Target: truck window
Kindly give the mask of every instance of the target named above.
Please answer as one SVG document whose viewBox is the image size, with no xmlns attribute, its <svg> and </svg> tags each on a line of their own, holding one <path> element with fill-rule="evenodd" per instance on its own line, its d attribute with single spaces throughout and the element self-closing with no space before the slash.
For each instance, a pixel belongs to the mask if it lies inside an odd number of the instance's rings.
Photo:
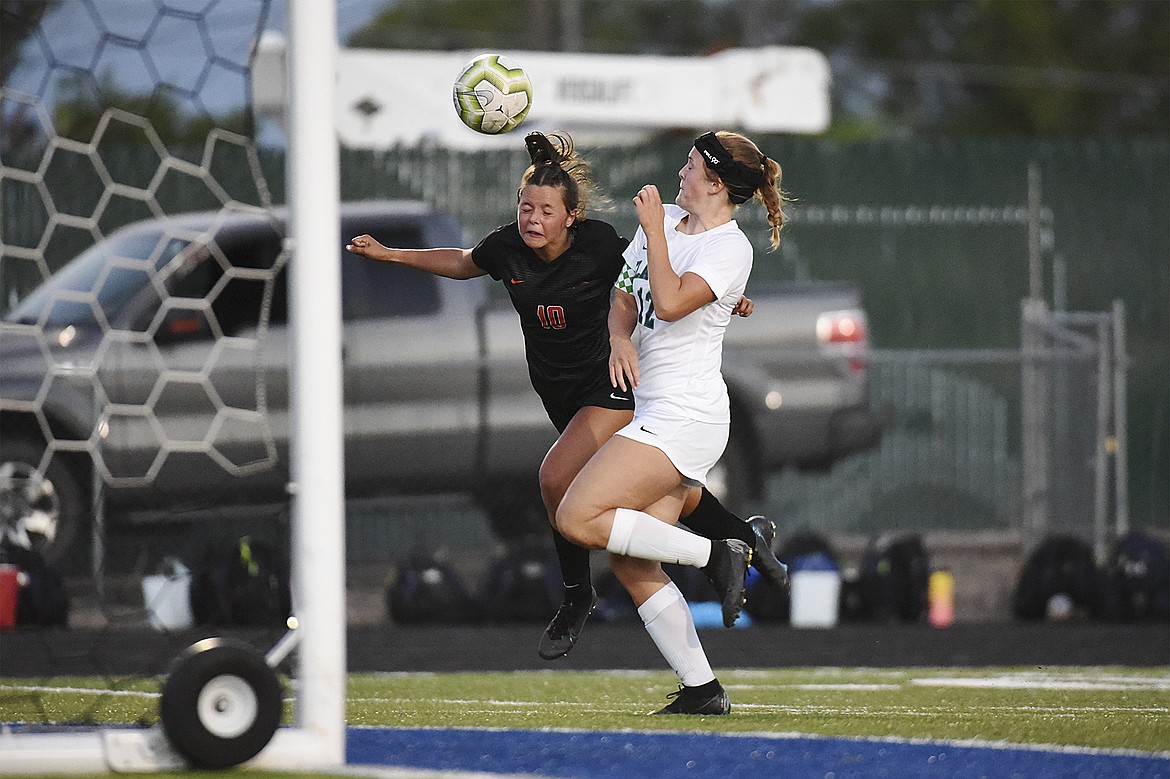
<svg viewBox="0 0 1170 779">
<path fill-rule="evenodd" d="M 149 273 L 138 264 L 147 260 L 158 247 L 163 235 L 156 229 L 139 229 L 120 232 L 86 250 L 28 296 L 4 318 L 10 321 L 34 324 L 44 317 L 44 325 L 51 328 L 72 325 L 87 327 L 95 325 L 94 310 L 89 304 L 61 298 L 73 293 L 93 293 L 96 303 L 110 319 L 149 281 Z M 168 261 L 179 250 L 172 246 L 173 241 L 163 248 L 160 261 Z"/>
<path fill-rule="evenodd" d="M 259 327 L 266 286 L 274 284 L 268 316 L 268 326 L 277 326 L 287 324 L 287 292 L 285 268 L 280 269 L 275 279 L 268 273 L 255 273 L 254 271 L 272 271 L 280 257 L 282 245 L 280 236 L 274 232 L 267 231 L 260 237 L 231 241 L 221 247 L 232 268 L 250 271 L 232 277 L 220 290 L 212 302 L 212 308 L 225 335 L 235 335 L 241 332 L 254 330 Z"/>
<path fill-rule="evenodd" d="M 173 297 L 207 299 L 224 335 L 235 335 L 258 328 L 268 274 L 255 272 L 272 270 L 280 256 L 281 244 L 280 235 L 265 230 L 258 234 L 219 236 L 217 245 L 223 257 L 218 259 L 209 247 L 192 247 L 181 267 L 168 278 L 168 290 Z M 437 281 L 431 274 L 409 268 L 368 260 L 343 251 L 341 257 L 344 319 L 348 321 L 431 314 L 439 308 Z M 268 324 L 273 327 L 287 324 L 288 310 L 287 269 L 280 267 L 274 282 Z M 389 230 L 372 232 L 384 244 L 408 248 L 418 248 L 424 245 L 418 230 Z M 224 281 L 224 260 L 233 270 L 229 279 Z"/>
<path fill-rule="evenodd" d="M 371 260 L 354 255 L 343 249 L 341 258 L 343 297 L 343 316 L 345 320 L 378 319 L 429 314 L 439 310 L 438 280 L 431 274 L 411 268 Z M 400 248 L 425 248 L 420 232 L 412 229 L 382 230 L 375 229 L 367 231 L 385 245 Z"/>
<path fill-rule="evenodd" d="M 173 297 L 206 299 L 223 333 L 230 336 L 258 328 L 266 286 L 275 283 L 269 314 L 269 326 L 287 322 L 287 298 L 282 270 L 274 281 L 269 273 L 280 255 L 281 245 L 279 236 L 275 232 L 258 237 L 221 238 L 217 245 L 222 258 L 218 258 L 209 247 L 194 247 L 184 265 L 168 278 L 167 289 Z M 225 280 L 224 259 L 232 270 Z"/>
</svg>

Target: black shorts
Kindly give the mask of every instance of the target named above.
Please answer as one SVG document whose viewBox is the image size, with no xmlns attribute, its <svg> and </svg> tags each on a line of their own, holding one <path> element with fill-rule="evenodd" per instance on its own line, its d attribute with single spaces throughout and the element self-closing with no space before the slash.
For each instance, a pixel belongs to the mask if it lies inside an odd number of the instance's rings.
<svg viewBox="0 0 1170 779">
<path fill-rule="evenodd" d="M 594 377 L 591 381 L 583 382 L 578 379 L 567 381 L 554 380 L 550 381 L 533 379 L 533 385 L 541 399 L 550 420 L 559 432 L 563 432 L 577 411 L 586 406 L 592 406 L 617 410 L 634 411 L 634 400 L 632 390 L 622 390 L 613 386 L 610 382 L 607 369 L 603 375 Z"/>
</svg>

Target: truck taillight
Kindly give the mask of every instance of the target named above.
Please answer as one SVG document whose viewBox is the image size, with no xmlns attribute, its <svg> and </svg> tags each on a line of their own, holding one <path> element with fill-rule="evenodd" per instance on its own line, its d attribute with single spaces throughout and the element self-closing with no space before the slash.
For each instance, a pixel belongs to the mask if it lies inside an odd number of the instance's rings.
<svg viewBox="0 0 1170 779">
<path fill-rule="evenodd" d="M 817 322 L 817 334 L 820 341 L 824 344 L 839 344 L 852 343 L 862 345 L 867 343 L 867 328 L 864 316 L 854 311 L 837 311 L 824 313 L 819 316 Z"/>
<path fill-rule="evenodd" d="M 856 371 L 864 370 L 866 366 L 861 353 L 868 342 L 868 333 L 866 320 L 862 312 L 849 310 L 822 313 L 818 318 L 816 327 L 818 339 L 823 346 L 841 349 L 847 355 L 849 368 Z"/>
</svg>

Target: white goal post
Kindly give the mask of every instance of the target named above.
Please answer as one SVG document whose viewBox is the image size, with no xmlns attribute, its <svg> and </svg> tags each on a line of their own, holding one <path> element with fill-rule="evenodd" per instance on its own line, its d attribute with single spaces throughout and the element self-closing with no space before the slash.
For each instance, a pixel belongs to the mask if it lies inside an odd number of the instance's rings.
<svg viewBox="0 0 1170 779">
<path fill-rule="evenodd" d="M 291 392 L 292 591 L 297 629 L 269 653 L 275 657 L 296 643 L 294 726 L 278 729 L 268 745 L 248 764 L 278 770 L 301 771 L 337 767 L 345 763 L 346 641 L 344 571 L 344 477 L 342 416 L 339 197 L 337 136 L 332 108 L 336 68 L 336 3 L 317 0 L 289 0 L 289 150 L 287 158 L 292 252 L 295 259 L 290 268 L 290 319 L 293 329 Z M 168 742 L 159 726 L 144 729 L 116 728 L 50 732 L 0 732 L 0 774 L 150 772 L 180 768 L 184 763 Z"/>
<path fill-rule="evenodd" d="M 346 641 L 344 575 L 344 485 L 341 357 L 342 331 L 341 323 L 338 144 L 332 110 L 337 56 L 335 3 L 316 0 L 294 0 L 290 3 L 289 114 L 289 148 L 287 162 L 293 259 L 290 268 L 290 321 L 293 327 L 290 411 L 291 415 L 292 563 L 293 600 L 300 623 L 296 728 L 285 732 L 258 758 L 267 765 L 297 768 L 345 763 Z M 305 756 L 292 756 L 283 742 L 292 740 L 307 747 Z"/>
</svg>

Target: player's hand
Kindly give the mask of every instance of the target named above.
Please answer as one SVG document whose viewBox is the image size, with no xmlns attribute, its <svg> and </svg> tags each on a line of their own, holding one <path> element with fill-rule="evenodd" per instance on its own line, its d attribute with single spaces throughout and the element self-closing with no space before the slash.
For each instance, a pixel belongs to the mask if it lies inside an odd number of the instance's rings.
<svg viewBox="0 0 1170 779">
<path fill-rule="evenodd" d="M 655 185 L 645 185 L 637 194 L 633 200 L 640 224 L 646 232 L 655 229 L 662 230 L 665 214 L 661 196 L 658 189 Z"/>
<path fill-rule="evenodd" d="M 611 384 L 623 390 L 632 390 L 639 384 L 638 358 L 637 351 L 630 338 L 611 338 L 611 352 L 609 360 L 609 368 Z"/>
<path fill-rule="evenodd" d="M 732 314 L 744 317 L 749 317 L 754 309 L 754 302 L 749 298 L 743 295 L 733 308 Z"/>
<path fill-rule="evenodd" d="M 379 254 L 386 252 L 386 247 L 371 236 L 367 234 L 362 234 L 351 239 L 350 243 L 345 247 L 349 252 L 366 257 L 378 258 Z"/>
</svg>

